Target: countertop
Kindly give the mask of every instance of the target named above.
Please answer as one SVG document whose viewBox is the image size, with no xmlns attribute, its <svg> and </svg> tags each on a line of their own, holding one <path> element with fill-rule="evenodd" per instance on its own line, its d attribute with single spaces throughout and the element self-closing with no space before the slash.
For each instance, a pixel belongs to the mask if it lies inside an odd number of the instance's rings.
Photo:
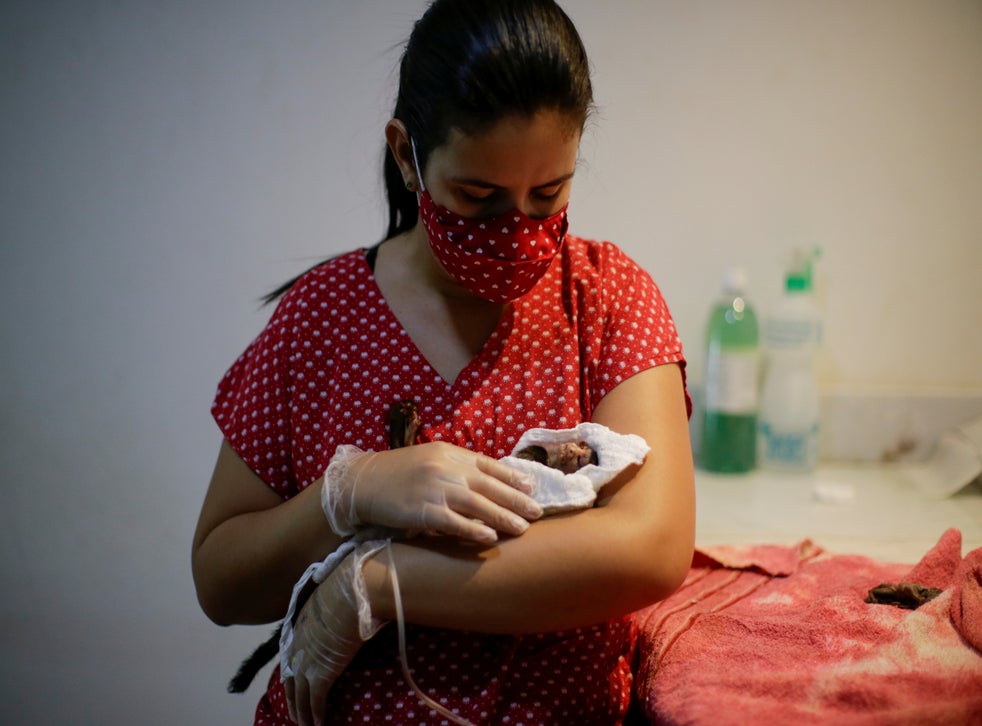
<svg viewBox="0 0 982 726">
<path fill-rule="evenodd" d="M 917 484 L 923 465 L 909 464 L 823 464 L 812 474 L 790 474 L 761 470 L 739 475 L 719 475 L 696 469 L 697 545 L 790 544 L 808 538 L 830 552 L 862 554 L 887 562 L 916 563 L 949 527 L 959 528 L 963 538 L 962 555 L 982 545 L 982 487 L 978 480 L 946 499 L 926 494 Z"/>
</svg>

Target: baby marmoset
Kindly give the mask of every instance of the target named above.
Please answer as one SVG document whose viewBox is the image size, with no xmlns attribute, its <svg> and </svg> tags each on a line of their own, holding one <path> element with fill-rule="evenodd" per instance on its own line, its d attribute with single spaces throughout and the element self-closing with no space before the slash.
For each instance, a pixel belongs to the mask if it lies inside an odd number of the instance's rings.
<svg viewBox="0 0 982 726">
<path fill-rule="evenodd" d="M 528 446 L 518 451 L 513 455 L 517 458 L 538 462 L 566 474 L 571 474 L 589 464 L 598 464 L 598 458 L 596 452 L 585 442 L 562 442 Z"/>
</svg>

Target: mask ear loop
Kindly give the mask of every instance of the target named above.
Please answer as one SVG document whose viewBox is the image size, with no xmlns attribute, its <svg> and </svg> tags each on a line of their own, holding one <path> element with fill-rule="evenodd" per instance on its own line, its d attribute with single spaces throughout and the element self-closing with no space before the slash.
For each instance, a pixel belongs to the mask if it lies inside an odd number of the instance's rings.
<svg viewBox="0 0 982 726">
<path fill-rule="evenodd" d="M 418 160 L 416 148 L 414 140 L 410 136 L 411 149 L 415 167 L 419 183 L 419 187 L 420 193 L 426 191 L 420 166 Z"/>
<path fill-rule="evenodd" d="M 419 698 L 429 707 L 452 722 L 464 726 L 473 726 L 475 725 L 454 713 L 431 698 L 420 689 L 412 677 L 408 663 L 405 632 L 405 621 L 402 606 L 401 593 L 390 541 L 386 546 L 388 557 L 388 567 L 392 584 L 393 595 L 396 612 L 401 669 L 405 679 Z"/>
</svg>

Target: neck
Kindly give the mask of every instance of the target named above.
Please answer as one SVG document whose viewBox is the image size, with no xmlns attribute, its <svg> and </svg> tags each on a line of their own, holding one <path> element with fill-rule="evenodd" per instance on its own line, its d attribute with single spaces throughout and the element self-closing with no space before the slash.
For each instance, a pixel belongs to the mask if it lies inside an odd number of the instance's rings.
<svg viewBox="0 0 982 726">
<path fill-rule="evenodd" d="M 507 310 L 507 305 L 500 305 L 481 299 L 451 279 L 431 252 L 425 234 L 417 228 L 386 242 L 381 248 L 376 265 L 376 281 L 393 313 L 432 367 L 448 382 L 455 381 L 460 372 L 479 352 Z"/>
<path fill-rule="evenodd" d="M 476 295 L 449 275 L 432 252 L 428 238 L 422 224 L 418 223 L 406 236 L 406 261 L 409 267 L 410 277 L 422 283 L 448 303 L 468 310 L 497 311 L 499 315 L 507 305 L 488 301 Z"/>
</svg>

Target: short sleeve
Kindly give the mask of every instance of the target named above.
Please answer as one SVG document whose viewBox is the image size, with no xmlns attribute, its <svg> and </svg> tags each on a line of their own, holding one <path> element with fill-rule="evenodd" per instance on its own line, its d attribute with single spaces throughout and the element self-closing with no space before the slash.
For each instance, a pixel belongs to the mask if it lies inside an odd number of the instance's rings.
<svg viewBox="0 0 982 726">
<path fill-rule="evenodd" d="M 298 488 L 293 472 L 291 449 L 291 400 L 292 384 L 288 325 L 292 304 L 288 295 L 281 302 L 267 326 L 234 363 L 220 381 L 212 407 L 212 415 L 226 439 L 247 465 L 279 494 L 286 498 L 296 493 Z"/>
<path fill-rule="evenodd" d="M 592 404 L 594 408 L 606 394 L 624 380 L 644 370 L 657 366 L 674 363 L 680 366 L 685 384 L 685 359 L 681 341 L 666 302 L 656 284 L 648 273 L 613 244 L 603 242 L 603 258 L 601 290 L 604 321 L 600 352 L 595 364 Z M 686 389 L 685 395 L 687 414 L 691 416 L 691 400 Z"/>
</svg>

